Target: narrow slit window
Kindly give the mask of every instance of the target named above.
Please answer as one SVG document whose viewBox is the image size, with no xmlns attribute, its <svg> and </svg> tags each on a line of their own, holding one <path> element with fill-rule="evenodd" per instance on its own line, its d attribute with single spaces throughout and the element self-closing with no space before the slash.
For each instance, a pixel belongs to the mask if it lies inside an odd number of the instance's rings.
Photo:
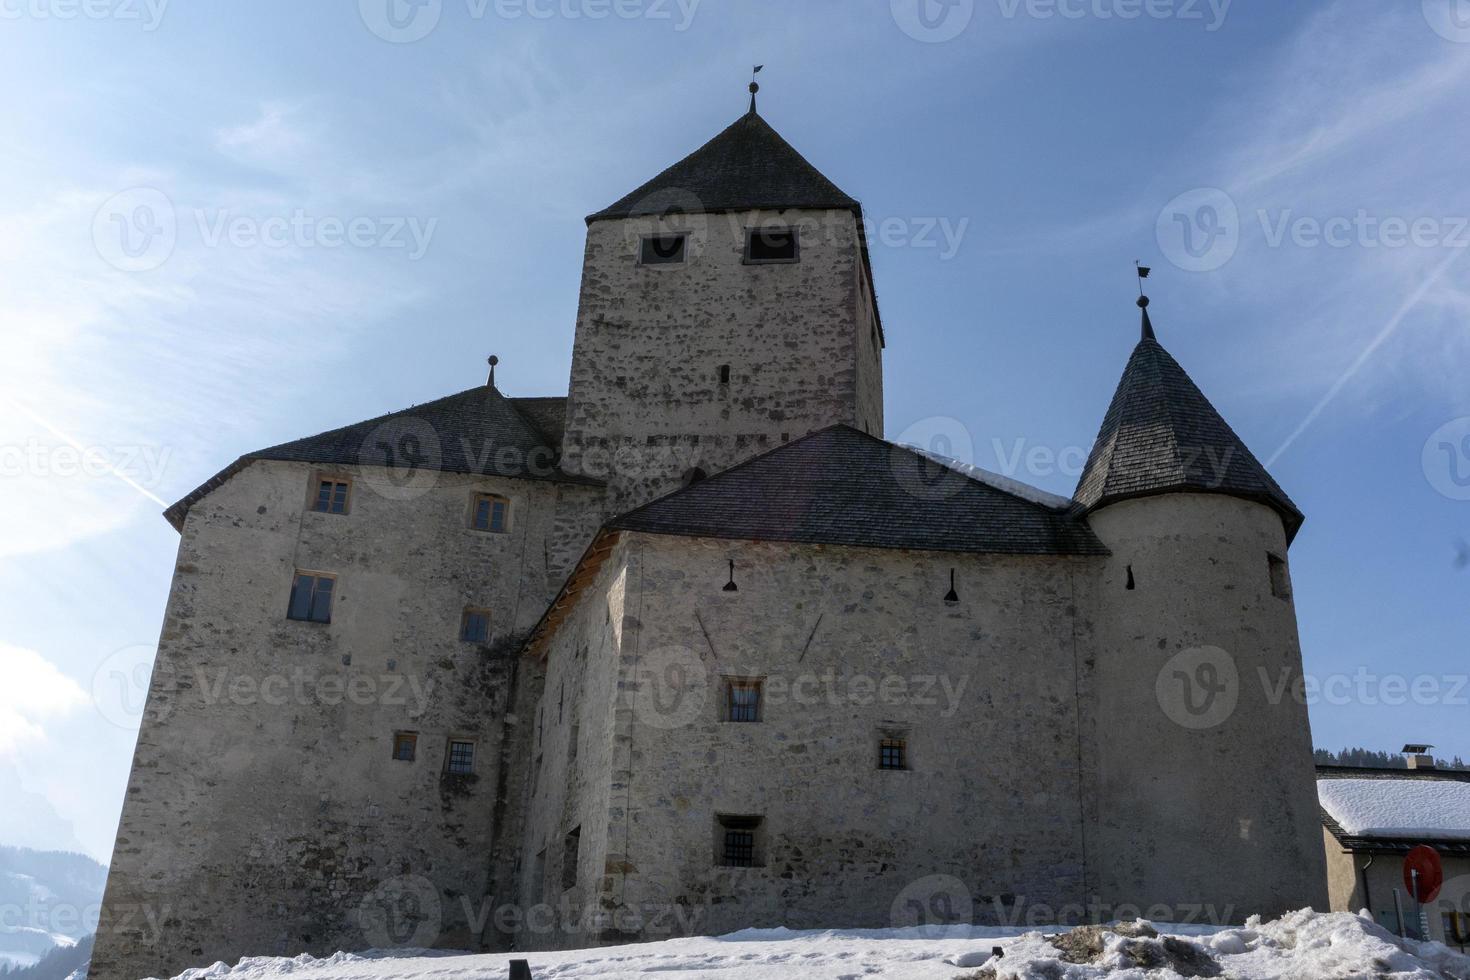
<svg viewBox="0 0 1470 980">
<path fill-rule="evenodd" d="M 325 624 L 331 623 L 331 607 L 335 581 L 331 575 L 298 572 L 294 578 L 288 608 L 288 619 Z"/>
<path fill-rule="evenodd" d="M 1136 589 L 1135 579 L 1133 569 L 1131 565 L 1126 567 L 1126 580 L 1125 589 L 1131 591 Z"/>
<path fill-rule="evenodd" d="M 472 527 L 477 530 L 494 533 L 502 533 L 508 530 L 509 501 L 502 497 L 489 494 L 477 494 L 474 499 L 472 514 Z"/>
<path fill-rule="evenodd" d="M 447 772 L 452 775 L 468 775 L 474 772 L 474 742 L 459 740 L 450 740 L 447 762 Z"/>
<path fill-rule="evenodd" d="M 460 634 L 460 639 L 464 642 L 484 644 L 488 641 L 490 630 L 490 614 L 488 609 L 468 607 L 463 611 Z"/>
<path fill-rule="evenodd" d="M 687 253 L 687 234 L 662 234 L 642 237 L 639 262 L 643 265 L 666 265 L 681 264 L 685 262 Z"/>
<path fill-rule="evenodd" d="M 746 250 L 744 260 L 746 264 L 767 264 L 794 263 L 799 261 L 799 239 L 797 229 L 789 227 L 761 227 L 747 230 Z"/>
<path fill-rule="evenodd" d="M 316 512 L 334 514 L 347 514 L 350 495 L 350 481 L 342 478 L 323 477 L 318 479 L 316 493 L 312 508 Z"/>
<path fill-rule="evenodd" d="M 1289 600 L 1292 595 L 1288 568 L 1286 560 L 1274 554 L 1268 554 L 1268 571 L 1271 590 L 1274 597 L 1284 600 Z"/>
<path fill-rule="evenodd" d="M 393 760 L 398 761 L 413 762 L 416 756 L 417 733 L 399 732 L 394 734 L 393 749 Z"/>
<path fill-rule="evenodd" d="M 564 847 L 562 871 L 562 886 L 563 890 L 574 888 L 577 882 L 580 845 L 580 825 L 568 833 L 564 840 Z"/>
<path fill-rule="evenodd" d="M 726 364 L 719 367 L 718 375 L 720 384 L 730 384 L 731 370 L 730 365 Z"/>
</svg>

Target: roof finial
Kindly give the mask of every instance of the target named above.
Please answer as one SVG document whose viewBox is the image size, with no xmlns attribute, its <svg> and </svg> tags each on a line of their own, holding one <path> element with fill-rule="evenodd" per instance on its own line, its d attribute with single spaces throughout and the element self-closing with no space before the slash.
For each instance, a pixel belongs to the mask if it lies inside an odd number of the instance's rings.
<svg viewBox="0 0 1470 980">
<path fill-rule="evenodd" d="M 751 94 L 750 113 L 755 114 L 757 110 L 756 107 L 756 96 L 760 88 L 754 77 L 763 70 L 764 65 L 758 65 L 753 67 L 752 80 L 749 86 L 749 90 Z"/>
<path fill-rule="evenodd" d="M 495 369 L 499 362 L 498 356 L 493 354 L 488 357 L 488 362 L 490 369 L 488 381 L 488 387 L 495 388 Z"/>
<path fill-rule="evenodd" d="M 1142 340 L 1156 340 L 1155 333 L 1148 313 L 1149 299 L 1143 292 L 1143 280 L 1149 277 L 1152 268 L 1143 266 L 1136 260 L 1135 264 L 1137 272 L 1139 288 L 1139 297 L 1137 304 L 1141 311 L 1142 330 Z"/>
</svg>

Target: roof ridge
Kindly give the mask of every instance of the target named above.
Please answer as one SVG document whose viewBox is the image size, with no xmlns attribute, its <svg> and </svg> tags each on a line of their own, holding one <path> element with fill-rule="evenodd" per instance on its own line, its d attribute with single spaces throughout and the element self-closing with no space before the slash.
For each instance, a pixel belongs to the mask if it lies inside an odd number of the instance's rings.
<svg viewBox="0 0 1470 980">
<path fill-rule="evenodd" d="M 486 388 L 498 395 L 503 401 L 510 401 L 490 385 L 477 385 L 466 389 L 421 403 L 415 403 L 404 408 L 329 429 L 304 435 L 249 453 L 243 454 L 241 458 L 258 458 L 258 454 L 269 452 L 307 440 L 320 438 L 372 423 L 379 423 L 415 410 L 422 410 L 469 394 L 477 390 Z"/>
</svg>

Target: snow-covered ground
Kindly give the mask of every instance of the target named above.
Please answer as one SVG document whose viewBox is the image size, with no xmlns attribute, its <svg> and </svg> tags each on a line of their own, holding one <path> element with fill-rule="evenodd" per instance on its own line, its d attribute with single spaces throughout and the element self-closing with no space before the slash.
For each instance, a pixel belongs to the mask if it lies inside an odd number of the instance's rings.
<svg viewBox="0 0 1470 980">
<path fill-rule="evenodd" d="M 681 939 L 658 943 L 568 952 L 523 954 L 537 980 L 641 978 L 719 980 L 857 980 L 861 978 L 1025 980 L 1172 980 L 1185 976 L 1216 976 L 1241 980 L 1349 980 L 1386 977 L 1407 980 L 1470 979 L 1470 960 L 1437 944 L 1402 941 L 1370 921 L 1351 914 L 1302 911 L 1265 924 L 1253 920 L 1243 927 L 1211 929 L 1158 927 L 1159 936 L 1146 924 L 1073 931 L 1055 942 L 1056 933 L 973 927 L 830 931 L 748 930 L 722 937 Z M 329 958 L 249 958 L 232 968 L 222 963 L 182 974 L 177 980 L 392 980 L 498 980 L 507 976 L 510 955 L 364 954 L 339 953 Z M 1003 947 L 1004 956 L 986 963 L 993 946 Z"/>
</svg>

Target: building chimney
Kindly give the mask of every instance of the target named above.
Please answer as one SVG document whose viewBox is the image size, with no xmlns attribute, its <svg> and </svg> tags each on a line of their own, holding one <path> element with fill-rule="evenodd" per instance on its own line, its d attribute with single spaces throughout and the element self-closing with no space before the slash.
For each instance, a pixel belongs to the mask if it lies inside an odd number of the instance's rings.
<svg viewBox="0 0 1470 980">
<path fill-rule="evenodd" d="M 1412 770 L 1419 769 L 1435 769 L 1435 761 L 1430 751 L 1434 746 L 1425 744 L 1410 743 L 1403 747 L 1402 752 L 1406 757 L 1407 768 Z"/>
</svg>

